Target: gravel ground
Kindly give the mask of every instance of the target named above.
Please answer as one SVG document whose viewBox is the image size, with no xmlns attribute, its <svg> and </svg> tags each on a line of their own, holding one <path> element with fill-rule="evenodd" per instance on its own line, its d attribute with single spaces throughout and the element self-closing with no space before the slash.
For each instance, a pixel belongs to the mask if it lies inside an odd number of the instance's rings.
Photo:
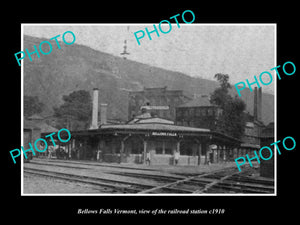
<svg viewBox="0 0 300 225">
<path fill-rule="evenodd" d="M 88 185 L 80 184 L 74 182 L 70 182 L 62 180 L 43 177 L 41 176 L 36 176 L 28 174 L 24 174 L 23 184 L 24 190 L 23 188 L 24 194 L 64 194 L 85 193 L 105 193 L 105 190 L 96 189 Z"/>
</svg>

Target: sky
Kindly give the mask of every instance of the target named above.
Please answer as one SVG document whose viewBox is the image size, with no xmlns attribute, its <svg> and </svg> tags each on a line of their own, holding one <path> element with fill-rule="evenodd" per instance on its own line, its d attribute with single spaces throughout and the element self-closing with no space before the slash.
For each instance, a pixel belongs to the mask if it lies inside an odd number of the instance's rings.
<svg viewBox="0 0 300 225">
<path fill-rule="evenodd" d="M 179 29 L 176 23 L 172 24 L 170 33 L 164 34 L 159 31 L 159 38 L 155 32 L 151 33 L 152 40 L 149 39 L 146 33 L 145 28 L 152 32 L 154 24 L 158 27 L 158 22 L 152 24 L 43 24 L 23 24 L 23 34 L 49 39 L 67 31 L 72 31 L 76 37 L 75 43 L 85 45 L 97 50 L 119 56 L 123 49 L 125 39 L 127 42 L 127 52 L 131 53 L 126 57 L 131 60 L 170 70 L 182 72 L 190 76 L 203 78 L 213 80 L 216 73 L 224 73 L 230 76 L 230 84 L 234 84 L 248 79 L 250 83 L 254 81 L 254 76 L 258 77 L 264 71 L 268 71 L 276 77 L 275 72 L 269 70 L 276 66 L 275 58 L 276 36 L 275 24 L 181 24 Z M 145 34 L 144 38 L 140 39 L 140 44 L 139 46 L 134 35 L 138 30 L 143 30 Z M 263 92 L 274 93 L 274 78 L 271 84 L 263 87 Z M 164 23 L 162 28 L 165 32 L 169 29 L 169 25 Z M 267 76 L 262 79 L 266 83 L 270 80 Z"/>
</svg>

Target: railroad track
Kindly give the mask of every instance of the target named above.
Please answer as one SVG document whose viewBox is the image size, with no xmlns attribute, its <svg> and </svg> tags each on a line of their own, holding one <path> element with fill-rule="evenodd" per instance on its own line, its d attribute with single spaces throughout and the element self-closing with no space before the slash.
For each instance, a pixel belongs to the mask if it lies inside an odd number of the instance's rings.
<svg viewBox="0 0 300 225">
<path fill-rule="evenodd" d="M 253 173 L 253 168 L 243 169 L 243 172 L 237 172 L 236 168 L 234 167 L 222 169 L 211 172 L 188 176 L 173 174 L 142 173 L 137 170 L 127 171 L 106 171 L 104 172 L 120 176 L 131 177 L 155 182 L 144 183 L 136 181 L 126 181 L 118 179 L 71 174 L 66 172 L 59 172 L 39 169 L 27 168 L 25 166 L 24 170 L 25 174 L 32 174 L 38 176 L 50 177 L 56 179 L 60 179 L 78 183 L 88 184 L 94 186 L 100 190 L 105 190 L 105 193 L 121 193 L 154 194 L 192 194 L 215 193 L 256 193 L 263 194 L 274 193 L 274 181 L 251 177 L 251 173 Z M 66 167 L 73 168 L 73 166 L 66 166 L 54 163 L 49 166 Z"/>
<path fill-rule="evenodd" d="M 145 189 L 153 188 L 157 186 L 155 185 L 147 184 L 143 184 L 138 182 L 128 181 L 122 181 L 115 179 L 111 179 L 95 177 L 79 175 L 72 174 L 68 173 L 51 171 L 38 169 L 24 168 L 24 173 L 38 176 L 42 176 L 78 183 L 93 185 L 93 186 L 105 188 L 105 192 L 118 193 L 138 193 Z M 165 189 L 170 192 L 181 193 L 192 192 L 184 189 L 169 187 Z"/>
<path fill-rule="evenodd" d="M 68 164 L 79 165 L 83 165 L 92 166 L 109 168 L 128 169 L 136 170 L 151 171 L 157 171 L 157 169 L 151 168 L 132 167 L 126 166 L 109 164 L 93 163 L 81 161 L 77 161 L 61 160 L 44 160 L 40 162 L 34 161 L 29 162 L 32 164 L 38 164 L 45 165 L 45 161 L 47 165 L 57 165 L 61 166 L 63 162 L 64 165 L 63 166 L 67 167 Z"/>
<path fill-rule="evenodd" d="M 52 171 L 45 170 L 39 169 L 24 168 L 24 173 L 40 176 L 48 177 L 56 179 L 64 180 L 82 184 L 87 184 L 92 185 L 97 187 L 101 187 L 105 188 L 109 190 L 113 193 L 135 193 L 139 191 L 143 188 L 147 188 L 152 187 L 152 186 L 140 184 L 140 183 L 129 182 L 125 182 L 123 181 L 104 178 L 94 177 L 90 176 L 78 175 L 68 173 Z"/>
<path fill-rule="evenodd" d="M 244 172 L 237 172 L 236 169 L 228 168 L 230 169 L 223 169 L 221 170 L 189 177 L 152 188 L 138 192 L 143 194 L 148 193 L 168 193 L 172 186 L 173 190 L 180 189 L 186 190 L 187 193 L 199 194 L 206 193 L 262 193 L 260 194 L 274 193 L 274 182 L 265 180 L 261 180 L 247 177 L 247 173 L 249 173 L 252 169 L 245 170 Z M 134 176 L 133 174 L 130 176 Z"/>
</svg>

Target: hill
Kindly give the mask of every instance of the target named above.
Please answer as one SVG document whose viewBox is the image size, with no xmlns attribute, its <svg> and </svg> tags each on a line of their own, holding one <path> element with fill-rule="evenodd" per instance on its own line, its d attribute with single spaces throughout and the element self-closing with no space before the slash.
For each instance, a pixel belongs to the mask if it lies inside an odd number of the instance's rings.
<svg viewBox="0 0 300 225">
<path fill-rule="evenodd" d="M 84 45 L 74 44 L 70 46 L 61 43 L 62 48 L 58 50 L 54 47 L 50 55 L 41 55 L 39 59 L 35 54 L 31 56 L 35 58 L 30 62 L 27 56 L 24 61 L 24 95 L 39 96 L 40 100 L 46 105 L 42 114 L 47 115 L 52 114 L 54 106 L 62 104 L 62 96 L 70 93 L 76 90 L 84 90 L 91 91 L 95 87 L 99 87 L 99 102 L 104 102 L 109 103 L 108 114 L 110 118 L 127 120 L 128 102 L 128 91 L 136 91 L 141 90 L 145 87 L 160 87 L 167 86 L 169 90 L 182 89 L 186 95 L 191 96 L 211 93 L 219 84 L 215 81 L 199 78 L 192 77 L 182 73 L 155 67 L 119 57 L 106 53 L 98 51 Z M 274 121 L 274 96 L 267 93 L 263 93 L 263 100 L 262 117 L 265 124 Z M 24 49 L 33 50 L 33 45 L 38 46 L 44 39 L 24 35 Z M 248 88 L 243 91 L 242 99 L 247 103 L 247 110 L 253 115 L 253 95 Z M 232 89 L 232 94 L 236 94 L 235 89 Z"/>
</svg>

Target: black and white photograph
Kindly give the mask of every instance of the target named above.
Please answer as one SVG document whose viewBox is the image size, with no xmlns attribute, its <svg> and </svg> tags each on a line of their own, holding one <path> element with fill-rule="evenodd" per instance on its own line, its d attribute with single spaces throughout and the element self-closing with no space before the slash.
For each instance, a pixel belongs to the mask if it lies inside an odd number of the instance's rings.
<svg viewBox="0 0 300 225">
<path fill-rule="evenodd" d="M 2 75 L 2 131 L 3 155 L 1 164 L 3 177 L 2 182 L 2 220 L 12 223 L 94 224 L 117 223 L 128 224 L 154 222 L 171 224 L 175 222 L 205 224 L 250 222 L 260 224 L 271 224 L 280 220 L 297 221 L 298 209 L 296 202 L 298 197 L 297 177 L 299 160 L 297 146 L 298 123 L 297 46 L 296 6 L 291 3 L 240 2 L 236 4 L 214 1 L 192 7 L 177 3 L 156 4 L 152 2 L 113 2 L 113 7 L 103 2 L 62 2 L 42 5 L 33 2 L 6 7 L 3 14 L 2 51 L 4 69 Z"/>
<path fill-rule="evenodd" d="M 127 196 L 276 196 L 277 168 L 276 158 L 279 157 L 274 145 L 276 129 L 276 88 L 277 76 L 275 68 L 277 64 L 277 23 L 187 23 L 179 18 L 179 24 L 173 21 L 161 23 L 95 24 L 25 23 L 21 24 L 22 48 L 15 57 L 22 74 L 22 115 L 21 133 L 23 152 L 19 156 L 21 163 L 21 196 Z M 281 61 L 280 74 L 284 76 L 282 66 L 288 75 L 293 72 L 293 63 Z M 292 149 L 292 140 L 285 140 L 287 148 Z M 13 162 L 17 156 L 17 151 L 12 153 Z M 186 12 L 186 21 L 191 20 Z"/>
</svg>

